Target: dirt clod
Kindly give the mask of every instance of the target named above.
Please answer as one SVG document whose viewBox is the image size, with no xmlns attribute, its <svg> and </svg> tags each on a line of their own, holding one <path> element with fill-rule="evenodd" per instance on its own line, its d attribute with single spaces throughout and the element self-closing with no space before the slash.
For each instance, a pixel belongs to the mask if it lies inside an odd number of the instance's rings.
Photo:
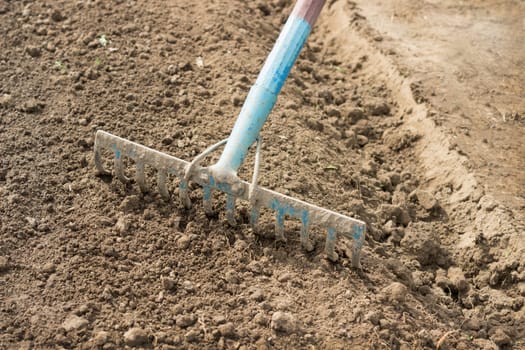
<svg viewBox="0 0 525 350">
<path fill-rule="evenodd" d="M 180 315 L 176 317 L 176 323 L 179 327 L 184 328 L 191 326 L 197 322 L 197 315 L 196 315 L 192 313 L 190 314 L 186 314 Z"/>
<path fill-rule="evenodd" d="M 512 340 L 507 333 L 505 333 L 503 329 L 500 328 L 496 328 L 496 329 L 490 337 L 490 338 L 498 347 L 502 348 L 507 347 L 512 345 Z"/>
<path fill-rule="evenodd" d="M 35 58 L 37 58 L 41 56 L 42 52 L 40 47 L 36 46 L 27 46 L 26 49 L 27 54 L 32 57 Z"/>
<path fill-rule="evenodd" d="M 366 107 L 367 111 L 372 115 L 380 116 L 381 115 L 388 115 L 390 112 L 390 108 L 389 104 L 383 101 L 384 102 L 379 102 L 368 104 Z"/>
<path fill-rule="evenodd" d="M 295 316 L 291 313 L 287 312 L 278 311 L 273 313 L 270 325 L 273 330 L 280 332 L 286 333 L 288 334 L 296 332 L 298 329 L 298 322 Z"/>
<path fill-rule="evenodd" d="M 121 233 L 119 234 L 124 234 L 128 233 L 129 230 L 131 225 L 128 217 L 122 215 L 120 216 L 119 216 L 116 223 L 114 227 L 116 232 Z"/>
<path fill-rule="evenodd" d="M 401 246 L 408 252 L 415 255 L 420 264 L 425 265 L 430 265 L 436 263 L 439 265 L 444 265 L 446 261 L 445 252 L 442 250 L 439 237 L 434 232 L 422 229 L 419 229 L 420 225 L 419 223 L 413 223 L 407 227 L 405 231 L 405 235 L 401 241 Z"/>
<path fill-rule="evenodd" d="M 425 210 L 430 211 L 437 207 L 438 205 L 437 201 L 434 197 L 430 192 L 418 189 L 419 190 L 416 190 L 414 195 L 418 202 Z"/>
<path fill-rule="evenodd" d="M 94 333 L 93 337 L 90 340 L 91 345 L 96 347 L 100 347 L 103 346 L 110 341 L 110 336 L 109 332 L 103 331 L 99 331 L 95 333 Z"/>
<path fill-rule="evenodd" d="M 125 197 L 122 201 L 119 207 L 123 212 L 128 213 L 138 209 L 139 208 L 141 204 L 140 205 L 141 202 L 138 196 L 134 195 L 130 195 L 130 196 Z"/>
<path fill-rule="evenodd" d="M 62 328 L 67 332 L 78 330 L 84 328 L 88 326 L 89 322 L 88 320 L 82 317 L 80 317 L 76 315 L 70 315 L 62 324 Z"/>
<path fill-rule="evenodd" d="M 400 304 L 405 302 L 408 291 L 407 287 L 403 283 L 395 282 L 382 289 L 381 293 L 381 297 L 386 300 L 395 304 Z"/>
<path fill-rule="evenodd" d="M 164 289 L 168 291 L 172 291 L 176 290 L 177 286 L 177 282 L 175 279 L 167 277 L 163 278 L 162 279 L 162 284 Z"/>
<path fill-rule="evenodd" d="M 149 335 L 147 331 L 141 328 L 137 327 L 133 327 L 124 333 L 124 340 L 125 344 L 131 347 L 138 347 L 150 343 L 150 339 Z"/>
<path fill-rule="evenodd" d="M 11 104 L 12 100 L 12 96 L 8 94 L 4 94 L 0 95 L 0 107 L 7 107 Z"/>
<path fill-rule="evenodd" d="M 61 12 L 57 9 L 55 9 L 51 14 L 51 19 L 56 22 L 59 22 L 64 20 L 65 18 Z"/>
<path fill-rule="evenodd" d="M 232 322 L 228 322 L 218 326 L 218 331 L 219 329 L 220 334 L 226 338 L 234 338 L 236 334 L 236 332 L 234 324 Z"/>
<path fill-rule="evenodd" d="M 29 98 L 23 102 L 22 107 L 21 105 L 21 110 L 26 113 L 33 114 L 40 113 L 45 106 L 46 105 L 42 102 L 34 98 Z"/>
<path fill-rule="evenodd" d="M 469 289 L 469 284 L 461 268 L 457 267 L 450 267 L 447 272 L 447 276 L 455 290 L 456 290 L 461 293 L 466 293 Z"/>
<path fill-rule="evenodd" d="M 51 262 L 48 262 L 41 267 L 41 271 L 48 274 L 53 273 L 56 271 L 56 266 L 55 264 Z"/>
</svg>

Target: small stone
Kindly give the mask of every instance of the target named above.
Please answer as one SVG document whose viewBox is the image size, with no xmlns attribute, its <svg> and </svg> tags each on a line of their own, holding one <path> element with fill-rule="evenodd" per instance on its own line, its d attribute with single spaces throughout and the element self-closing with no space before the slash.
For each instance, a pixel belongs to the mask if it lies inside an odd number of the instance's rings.
<svg viewBox="0 0 525 350">
<path fill-rule="evenodd" d="M 82 317 L 80 317 L 75 315 L 71 315 L 62 323 L 62 328 L 67 332 L 84 328 L 89 324 L 88 320 Z"/>
<path fill-rule="evenodd" d="M 231 322 L 227 322 L 227 323 L 219 325 L 218 328 L 220 334 L 226 338 L 234 338 L 236 333 L 234 324 Z"/>
<path fill-rule="evenodd" d="M 31 57 L 36 58 L 40 57 L 42 52 L 40 47 L 30 45 L 26 47 L 26 51 Z"/>
<path fill-rule="evenodd" d="M 12 96 L 8 94 L 2 94 L 4 95 L 0 95 L 0 107 L 7 107 L 11 104 L 12 98 Z"/>
<path fill-rule="evenodd" d="M 9 262 L 7 257 L 1 256 L 0 257 L 0 272 L 6 272 L 9 268 Z"/>
<path fill-rule="evenodd" d="M 192 282 L 187 280 L 185 280 L 182 284 L 183 289 L 190 293 L 193 293 L 195 290 L 195 288 Z"/>
<path fill-rule="evenodd" d="M 166 42 L 167 42 L 171 44 L 176 44 L 177 42 L 177 38 L 174 36 L 170 34 L 167 34 L 165 38 Z"/>
<path fill-rule="evenodd" d="M 147 344 L 151 341 L 150 340 L 148 333 L 143 329 L 138 327 L 135 327 L 128 330 L 128 331 L 124 333 L 124 340 L 125 344 L 132 347 L 136 347 Z"/>
<path fill-rule="evenodd" d="M 56 265 L 50 261 L 42 266 L 41 271 L 48 274 L 53 273 L 56 271 Z"/>
<path fill-rule="evenodd" d="M 51 19 L 56 22 L 59 22 L 64 20 L 65 18 L 59 10 L 55 9 L 52 13 L 51 15 Z"/>
<path fill-rule="evenodd" d="M 186 328 L 193 325 L 197 322 L 197 316 L 194 314 L 184 314 L 176 317 L 176 323 L 179 327 L 184 328 Z"/>
<path fill-rule="evenodd" d="M 360 120 L 364 118 L 365 118 L 365 113 L 363 109 L 358 107 L 356 108 L 354 108 L 348 111 L 347 116 L 350 120 L 351 123 L 354 124 L 358 122 Z"/>
<path fill-rule="evenodd" d="M 178 248 L 184 250 L 189 248 L 191 242 L 191 238 L 187 235 L 183 235 L 177 240 L 177 244 Z"/>
<path fill-rule="evenodd" d="M 415 191 L 415 196 L 420 205 L 425 209 L 425 210 L 430 211 L 437 207 L 438 203 L 434 197 L 430 192 L 419 189 Z"/>
<path fill-rule="evenodd" d="M 388 286 L 384 288 L 381 292 L 383 298 L 391 302 L 399 304 L 404 302 L 406 298 L 408 291 L 407 287 L 403 284 L 398 282 L 393 282 Z"/>
<path fill-rule="evenodd" d="M 117 233 L 124 234 L 128 232 L 130 228 L 130 223 L 126 216 L 119 216 L 116 223 L 114 227 Z"/>
<path fill-rule="evenodd" d="M 490 338 L 495 344 L 501 348 L 507 347 L 512 345 L 512 340 L 501 328 L 497 328 L 494 332 L 490 337 Z"/>
<path fill-rule="evenodd" d="M 162 142 L 163 145 L 169 145 L 173 143 L 173 138 L 169 137 L 171 136 L 167 136 L 163 138 L 161 142 Z"/>
<path fill-rule="evenodd" d="M 176 290 L 177 286 L 177 281 L 171 278 L 167 277 L 163 278 L 162 279 L 162 284 L 164 289 L 168 291 L 172 291 Z"/>
<path fill-rule="evenodd" d="M 366 145 L 369 141 L 368 137 L 367 137 L 363 135 L 357 135 L 356 140 L 358 145 L 362 147 Z"/>
<path fill-rule="evenodd" d="M 296 332 L 298 328 L 298 323 L 296 317 L 292 314 L 288 312 L 276 311 L 278 312 L 273 313 L 270 325 L 273 330 L 281 332 L 288 333 L 287 334 Z"/>
<path fill-rule="evenodd" d="M 139 208 L 140 206 L 140 201 L 138 196 L 134 195 L 131 195 L 124 198 L 119 207 L 123 212 L 131 212 Z"/>
</svg>

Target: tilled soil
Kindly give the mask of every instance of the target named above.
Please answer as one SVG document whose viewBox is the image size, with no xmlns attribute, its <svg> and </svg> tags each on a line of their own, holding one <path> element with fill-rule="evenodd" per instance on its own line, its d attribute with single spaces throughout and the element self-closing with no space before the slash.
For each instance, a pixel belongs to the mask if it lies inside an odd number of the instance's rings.
<svg viewBox="0 0 525 350">
<path fill-rule="evenodd" d="M 260 185 L 366 221 L 368 238 L 362 254 L 362 270 L 352 270 L 349 258 L 352 243 L 341 240 L 336 248 L 340 258 L 335 264 L 324 258 L 323 246 L 326 233 L 314 230 L 315 250 L 307 253 L 299 247 L 299 222 L 287 221 L 285 243 L 273 240 L 273 217 L 266 212 L 256 233 L 249 227 L 247 204 L 239 204 L 236 228 L 227 225 L 222 197 L 215 200 L 216 216 L 204 215 L 199 188 L 192 190 L 193 208 L 185 211 L 179 204 L 175 179 L 172 201 L 163 201 L 154 185 L 155 170 L 148 169 L 151 192 L 142 194 L 135 183 L 124 184 L 108 176 L 96 176 L 92 155 L 95 130 L 101 129 L 189 161 L 210 145 L 227 137 L 244 99 L 293 4 L 283 1 L 250 3 L 238 0 L 185 3 L 178 1 L 0 1 L 0 348 L 166 348 L 277 349 L 290 348 L 501 349 L 523 348 L 525 279 L 522 246 L 513 246 L 523 229 L 504 205 L 495 201 L 471 175 L 454 153 L 443 153 L 440 159 L 452 159 L 451 164 L 439 163 L 443 175 L 428 173 L 428 154 L 447 146 L 446 137 L 426 125 L 426 104 L 415 100 L 408 81 L 373 44 L 366 22 L 355 5 L 341 0 L 328 4 L 295 66 L 263 131 Z M 243 179 L 251 179 L 252 154 L 239 174 Z"/>
</svg>

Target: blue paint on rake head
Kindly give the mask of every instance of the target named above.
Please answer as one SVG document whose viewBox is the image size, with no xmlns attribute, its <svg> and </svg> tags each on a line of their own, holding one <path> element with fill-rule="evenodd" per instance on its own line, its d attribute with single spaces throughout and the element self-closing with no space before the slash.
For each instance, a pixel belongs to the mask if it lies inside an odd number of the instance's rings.
<svg viewBox="0 0 525 350">
<path fill-rule="evenodd" d="M 328 240 L 331 241 L 335 240 L 336 236 L 336 230 L 334 228 L 330 227 L 328 229 Z"/>
</svg>

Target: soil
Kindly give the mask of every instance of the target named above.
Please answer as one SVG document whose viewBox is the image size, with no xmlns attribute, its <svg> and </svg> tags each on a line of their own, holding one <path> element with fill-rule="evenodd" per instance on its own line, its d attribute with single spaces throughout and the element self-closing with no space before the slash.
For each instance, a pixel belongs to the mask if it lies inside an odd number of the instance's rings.
<svg viewBox="0 0 525 350">
<path fill-rule="evenodd" d="M 202 191 L 196 188 L 190 193 L 195 204 L 189 211 L 180 206 L 174 181 L 171 201 L 164 201 L 155 188 L 143 194 L 135 183 L 124 184 L 112 177 L 96 175 L 93 160 L 94 134 L 99 128 L 188 161 L 228 135 L 248 91 L 293 5 L 290 1 L 219 0 L 206 2 L 158 1 L 0 1 L 0 349 L 82 348 L 237 349 L 525 349 L 524 173 L 523 143 L 525 116 L 522 2 L 475 1 L 458 5 L 453 2 L 369 2 L 329 1 L 290 75 L 261 134 L 263 140 L 260 185 L 365 221 L 368 234 L 359 271 L 350 267 L 350 243 L 343 240 L 335 247 L 341 259 L 334 263 L 323 256 L 324 232 L 314 231 L 315 251 L 305 252 L 299 244 L 299 222 L 287 221 L 285 242 L 274 241 L 272 216 L 264 216 L 256 233 L 249 226 L 247 203 L 239 205 L 236 228 L 228 225 L 221 196 L 215 202 L 216 215 L 206 216 L 201 205 Z M 240 171 L 240 177 L 250 180 L 253 154 Z M 154 169 L 149 169 L 149 182 L 154 183 Z"/>
</svg>

